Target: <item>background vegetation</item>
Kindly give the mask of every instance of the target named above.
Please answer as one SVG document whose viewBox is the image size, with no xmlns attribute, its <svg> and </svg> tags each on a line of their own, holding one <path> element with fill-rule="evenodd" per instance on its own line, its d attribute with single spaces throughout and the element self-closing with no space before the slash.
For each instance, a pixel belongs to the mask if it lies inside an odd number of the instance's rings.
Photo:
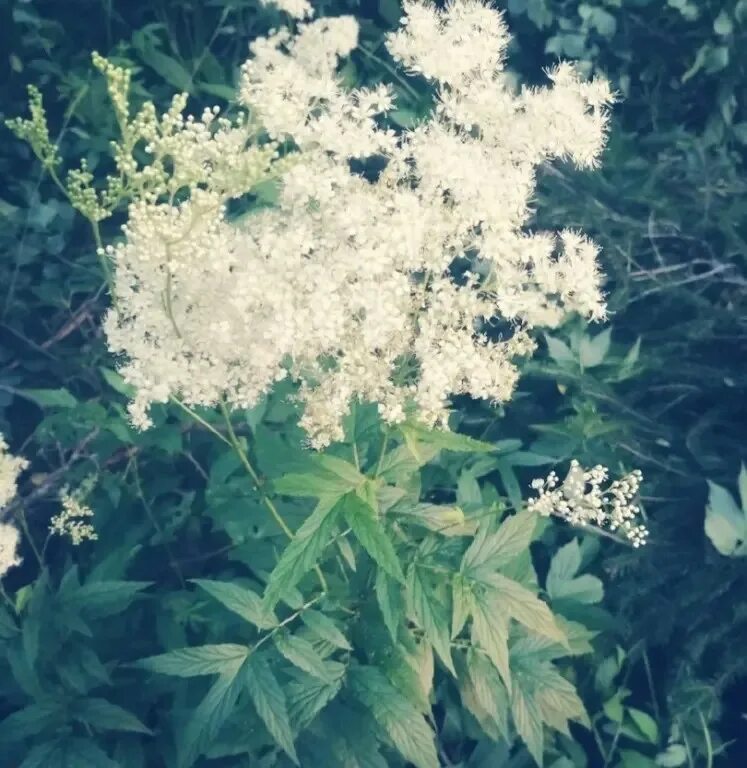
<svg viewBox="0 0 747 768">
<path fill-rule="evenodd" d="M 574 729 L 546 756 L 554 768 L 743 765 L 746 690 L 747 570 L 744 557 L 721 554 L 704 531 L 710 481 L 736 494 L 747 414 L 745 395 L 747 208 L 747 58 L 747 1 L 616 0 L 595 4 L 566 0 L 509 0 L 506 10 L 514 40 L 510 64 L 524 80 L 558 57 L 578 59 L 590 71 L 604 71 L 621 94 L 602 171 L 585 175 L 554 167 L 544 174 L 538 206 L 541 224 L 580 226 L 603 245 L 611 312 L 609 325 L 588 330 L 570 326 L 554 334 L 525 374 L 515 401 L 501 412 L 473 402 L 459 403 L 460 429 L 483 439 L 508 441 L 495 462 L 459 481 L 461 505 L 502 497 L 516 504 L 530 479 L 569 459 L 644 470 L 651 543 L 644 551 L 625 550 L 590 536 L 579 540 L 582 565 L 605 582 L 592 581 L 591 594 L 567 601 L 560 612 L 597 628 L 592 654 L 568 667 L 592 718 L 593 730 Z M 0 171 L 6 183 L 0 197 L 0 428 L 18 453 L 34 459 L 21 490 L 26 523 L 36 547 L 3 582 L 12 609 L 0 613 L 0 716 L 0 764 L 11 766 L 171 766 L 174 736 L 194 705 L 194 690 L 127 666 L 129 661 L 235 631 L 229 615 L 186 580 L 242 578 L 274 562 L 273 528 L 245 525 L 258 503 L 227 455 L 174 409 L 158 413 L 156 429 L 136 435 L 123 417 L 126 394 L 103 344 L 99 321 L 107 295 L 88 229 L 33 160 L 28 148 L 6 132 L 0 151 Z M 0 101 L 4 118 L 24 113 L 28 82 L 42 89 L 63 157 L 73 165 L 84 155 L 93 170 L 102 170 L 114 130 L 103 81 L 90 65 L 90 51 L 98 50 L 134 68 L 137 96 L 164 105 L 175 89 L 189 91 L 194 109 L 230 98 L 249 41 L 279 19 L 250 0 L 154 0 L 150 2 L 7 0 L 0 9 Z M 491 746 L 475 739 L 446 692 L 434 713 L 443 763 L 473 768 L 529 765 L 527 752 L 511 742 Z M 374 82 L 390 71 L 381 37 L 400 17 L 397 0 L 316 2 L 320 14 L 351 12 L 363 19 L 363 47 L 345 71 L 351 83 Z M 59 488 L 89 483 L 100 541 L 75 549 L 45 533 Z M 277 436 L 290 414 L 281 399 L 246 420 L 264 451 L 256 458 L 271 477 L 288 457 Z M 278 753 L 241 757 L 254 747 L 227 733 L 200 766 L 279 765 Z M 730 522 L 737 549 L 747 530 L 737 505 L 716 490 L 709 514 Z M 405 126 L 427 107 L 429 96 L 415 82 L 400 86 L 407 105 L 392 117 Z M 534 553 L 542 568 L 576 532 L 549 525 Z M 453 457 L 439 460 L 426 484 L 464 477 L 463 465 Z M 342 766 L 376 765 L 364 730 Z M 46 739 L 62 730 L 72 734 L 68 756 L 44 753 Z M 99 705 L 102 698 L 138 714 L 131 722 Z M 84 695 L 99 702 L 95 713 L 70 709 Z M 355 733 L 356 721 L 338 707 L 334 714 Z"/>
</svg>

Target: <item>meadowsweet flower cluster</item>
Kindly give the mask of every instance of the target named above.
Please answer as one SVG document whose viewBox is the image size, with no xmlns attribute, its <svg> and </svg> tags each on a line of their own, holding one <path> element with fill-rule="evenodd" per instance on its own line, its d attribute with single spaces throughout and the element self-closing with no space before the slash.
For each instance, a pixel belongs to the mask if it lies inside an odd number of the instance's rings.
<svg viewBox="0 0 747 768">
<path fill-rule="evenodd" d="M 49 533 L 69 537 L 74 547 L 85 541 L 90 540 L 97 540 L 98 536 L 89 520 L 94 514 L 90 507 L 82 503 L 81 500 L 64 490 L 60 496 L 62 507 L 61 512 L 50 519 Z"/>
<path fill-rule="evenodd" d="M 243 72 L 239 100 L 270 138 L 270 144 L 250 140 L 247 126 L 214 119 L 209 111 L 198 122 L 178 115 L 145 118 L 151 132 L 158 183 L 131 205 L 124 242 L 108 250 L 114 265 L 116 304 L 104 322 L 110 348 L 124 359 L 121 372 L 137 393 L 129 411 L 136 426 L 148 427 L 150 405 L 176 395 L 190 405 L 250 407 L 277 381 L 289 376 L 297 381 L 304 410 L 302 424 L 316 448 L 343 437 L 341 422 L 354 399 L 378 403 L 382 418 L 393 424 L 411 415 L 429 426 L 446 426 L 450 397 L 460 393 L 499 402 L 510 398 L 517 376 L 516 359 L 533 352 L 532 327 L 556 325 L 572 312 L 594 320 L 605 315 L 595 244 L 570 229 L 557 234 L 527 231 L 537 166 L 557 157 L 582 167 L 594 167 L 603 146 L 611 93 L 605 80 L 582 81 L 569 64 L 551 70 L 549 87 L 513 90 L 502 60 L 509 38 L 500 13 L 476 0 L 457 0 L 441 11 L 426 3 L 406 2 L 402 28 L 388 37 L 388 50 L 404 68 L 434 82 L 438 101 L 431 115 L 414 129 L 398 133 L 387 127 L 385 115 L 395 104 L 390 86 L 346 90 L 337 73 L 340 61 L 357 45 L 357 23 L 352 17 L 323 18 L 255 40 Z M 270 177 L 279 177 L 276 204 L 233 222 L 227 215 L 228 200 Z M 300 17 L 305 3 L 278 3 Z M 282 158 L 277 155 L 280 141 L 295 149 Z M 179 203 L 175 191 L 187 187 L 190 195 Z M 377 157 L 376 172 L 365 162 Z"/>
<path fill-rule="evenodd" d="M 592 525 L 622 534 L 636 549 L 646 543 L 649 533 L 645 525 L 634 522 L 641 512 L 636 502 L 643 474 L 637 470 L 606 485 L 609 475 L 608 470 L 600 464 L 586 471 L 575 459 L 564 481 L 560 483 L 556 472 L 551 472 L 546 479 L 535 479 L 531 485 L 538 493 L 537 497 L 529 500 L 528 507 L 544 516 L 556 515 L 573 525 L 581 526 Z"/>
<path fill-rule="evenodd" d="M 18 476 L 28 465 L 28 461 L 22 458 L 14 456 L 8 452 L 8 446 L 2 435 L 0 435 L 0 509 L 4 508 L 15 496 L 17 492 L 17 480 Z"/>
<path fill-rule="evenodd" d="M 11 455 L 8 451 L 8 446 L 2 435 L 0 435 L 0 510 L 7 506 L 17 494 L 17 477 L 28 465 L 28 461 L 22 458 Z M 16 566 L 21 562 L 18 556 L 17 551 L 20 540 L 20 533 L 16 527 L 9 523 L 1 522 L 0 527 L 0 579 L 12 567 Z"/>
</svg>

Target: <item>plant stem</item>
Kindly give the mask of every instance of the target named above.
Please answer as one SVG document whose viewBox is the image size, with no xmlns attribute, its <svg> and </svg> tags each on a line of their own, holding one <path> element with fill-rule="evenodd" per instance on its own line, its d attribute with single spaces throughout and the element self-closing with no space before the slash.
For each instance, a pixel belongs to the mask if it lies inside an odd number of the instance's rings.
<svg viewBox="0 0 747 768">
<path fill-rule="evenodd" d="M 229 413 L 224 402 L 220 402 L 220 408 L 225 421 L 229 436 L 230 442 L 242 464 L 254 482 L 255 489 L 279 526 L 289 539 L 293 539 L 293 533 L 272 501 L 262 489 L 262 481 L 234 432 Z"/>
<path fill-rule="evenodd" d="M 293 621 L 304 612 L 321 600 L 325 593 L 322 593 L 303 604 L 300 608 L 285 619 L 261 638 L 258 641 L 252 648 L 252 652 L 254 652 L 269 640 L 283 628 Z"/>
<path fill-rule="evenodd" d="M 255 489 L 277 523 L 288 539 L 292 540 L 295 535 L 289 527 L 273 502 L 264 490 L 262 480 L 250 461 L 248 456 L 235 434 L 228 410 L 224 402 L 220 401 L 220 409 L 225 421 L 229 436 L 229 441 L 244 467 L 252 479 Z M 317 564 L 314 568 L 324 592 L 328 591 L 327 580 Z"/>
<path fill-rule="evenodd" d="M 21 508 L 18 513 L 18 518 L 20 526 L 30 545 L 40 569 L 44 568 L 42 556 L 32 536 L 26 520 L 25 511 Z"/>
<path fill-rule="evenodd" d="M 389 437 L 389 431 L 390 430 L 386 429 L 383 440 L 381 450 L 378 461 L 374 477 L 378 477 L 380 475 L 383 464 L 384 459 L 386 455 L 386 450 L 388 445 Z"/>
<path fill-rule="evenodd" d="M 713 764 L 713 746 L 708 725 L 702 713 L 702 711 L 698 710 L 699 717 L 703 731 L 706 748 L 706 768 L 712 768 Z"/>
<path fill-rule="evenodd" d="M 198 423 L 227 445 L 233 448 L 233 443 L 207 421 L 200 416 L 200 415 L 174 396 L 170 396 L 170 400 L 177 405 Z"/>
</svg>

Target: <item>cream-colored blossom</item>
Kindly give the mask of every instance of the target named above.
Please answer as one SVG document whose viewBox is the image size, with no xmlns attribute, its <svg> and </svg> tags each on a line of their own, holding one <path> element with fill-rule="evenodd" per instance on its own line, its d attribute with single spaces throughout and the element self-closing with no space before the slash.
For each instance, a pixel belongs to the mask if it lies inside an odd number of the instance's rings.
<svg viewBox="0 0 747 768">
<path fill-rule="evenodd" d="M 636 502 L 643 474 L 638 470 L 608 484 L 609 471 L 600 464 L 586 471 L 574 460 L 564 481 L 560 484 L 556 472 L 551 472 L 546 479 L 533 480 L 532 486 L 538 493 L 537 497 L 529 500 L 528 507 L 544 516 L 556 515 L 573 525 L 582 526 L 590 525 L 616 532 L 626 538 L 636 549 L 646 543 L 649 533 L 645 525 L 634 522 L 642 511 Z"/>
<path fill-rule="evenodd" d="M 148 136 L 155 161 L 144 193 L 131 205 L 124 241 L 107 252 L 115 267 L 116 303 L 104 323 L 110 348 L 122 358 L 121 374 L 137 391 L 130 411 L 137 426 L 148 426 L 150 405 L 176 395 L 190 405 L 251 407 L 279 380 L 289 376 L 299 383 L 303 427 L 317 448 L 342 437 L 341 421 L 355 399 L 378 403 L 382 418 L 393 424 L 413 415 L 427 425 L 445 424 L 451 396 L 459 393 L 501 402 L 509 399 L 517 378 L 516 358 L 533 352 L 532 328 L 558 324 L 571 312 L 596 320 L 605 314 L 595 245 L 580 233 L 566 229 L 558 234 L 528 231 L 537 167 L 556 158 L 593 167 L 604 144 L 610 91 L 604 81 L 583 82 L 568 64 L 550 71 L 551 86 L 514 92 L 502 65 L 509 37 L 500 14 L 477 0 L 461 0 L 440 11 L 425 3 L 406 2 L 404 27 L 388 39 L 389 52 L 406 68 L 435 81 L 438 102 L 431 115 L 412 130 L 395 133 L 380 118 L 395 104 L 390 86 L 347 90 L 338 75 L 339 63 L 357 44 L 357 23 L 350 17 L 320 19 L 255 41 L 243 70 L 240 100 L 253 117 L 234 125 L 208 111 L 198 122 L 180 116 L 179 105 L 160 118 L 143 110 L 138 130 Z M 228 201 L 271 177 L 278 177 L 276 204 L 235 221 L 228 219 Z M 257 144 L 259 123 L 274 141 L 290 141 L 295 150 L 280 160 L 277 144 Z M 378 157 L 380 170 L 363 174 L 351 161 Z M 187 187 L 190 197 L 176 203 L 175 191 Z"/>
<path fill-rule="evenodd" d="M 15 496 L 17 492 L 17 480 L 18 476 L 28 465 L 28 461 L 22 458 L 11 455 L 8 451 L 8 446 L 2 435 L 0 435 L 0 509 L 6 506 Z"/>
<path fill-rule="evenodd" d="M 0 579 L 4 576 L 10 568 L 14 567 L 20 564 L 21 560 L 17 553 L 18 546 L 20 541 L 20 533 L 16 527 L 8 523 L 0 523 Z"/>
<path fill-rule="evenodd" d="M 8 446 L 3 436 L 0 434 L 0 510 L 7 506 L 16 495 L 18 475 L 28 466 L 28 461 L 22 458 L 11 455 L 8 451 Z M 20 533 L 16 527 L 10 523 L 2 522 L 0 526 L 0 579 L 4 576 L 10 568 L 20 564 L 21 560 L 17 553 L 18 546 L 20 541 Z"/>
<path fill-rule="evenodd" d="M 49 533 L 69 537 L 75 547 L 86 540 L 97 540 L 98 536 L 93 526 L 89 521 L 94 515 L 92 509 L 75 496 L 63 491 L 60 496 L 62 507 L 61 512 L 50 519 Z"/>
</svg>

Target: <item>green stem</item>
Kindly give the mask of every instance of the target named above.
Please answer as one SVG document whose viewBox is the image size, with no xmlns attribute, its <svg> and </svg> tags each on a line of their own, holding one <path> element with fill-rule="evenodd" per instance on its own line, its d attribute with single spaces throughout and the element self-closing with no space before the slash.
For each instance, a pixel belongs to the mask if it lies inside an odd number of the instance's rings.
<svg viewBox="0 0 747 768">
<path fill-rule="evenodd" d="M 254 482 L 255 489 L 277 523 L 288 539 L 292 540 L 295 534 L 289 527 L 273 502 L 264 490 L 262 480 L 250 461 L 235 433 L 225 402 L 221 401 L 220 406 L 226 425 L 230 442 L 242 464 Z M 328 591 L 327 580 L 317 564 L 314 568 L 324 592 Z"/>
<path fill-rule="evenodd" d="M 258 641 L 252 648 L 252 653 L 259 649 L 262 645 L 268 641 L 283 628 L 292 622 L 304 612 L 321 600 L 324 595 L 324 592 L 304 604 L 296 611 L 290 615 L 260 639 Z"/>
<path fill-rule="evenodd" d="M 234 432 L 229 413 L 224 402 L 221 400 L 220 408 L 224 418 L 228 432 L 230 442 L 241 462 L 254 482 L 255 489 L 260 496 L 281 529 L 289 539 L 293 539 L 293 533 L 272 501 L 263 490 L 261 478 L 251 463 L 246 453 Z"/>
<path fill-rule="evenodd" d="M 414 100 L 418 101 L 421 97 L 417 90 L 410 85 L 401 75 L 398 71 L 385 60 L 380 57 L 372 50 L 361 44 L 357 50 L 361 52 L 370 59 L 375 62 L 384 69 L 411 95 Z"/>
<path fill-rule="evenodd" d="M 374 477 L 376 478 L 380 475 L 386 454 L 386 450 L 388 446 L 389 436 L 389 430 L 388 427 L 385 431 L 381 449 Z"/>
<path fill-rule="evenodd" d="M 201 417 L 198 413 L 189 407 L 176 397 L 172 395 L 170 396 L 170 400 L 188 414 L 193 419 L 216 437 L 227 445 L 233 448 L 233 443 L 207 421 Z"/>
<path fill-rule="evenodd" d="M 701 711 L 697 710 L 703 731 L 706 748 L 706 768 L 712 768 L 713 764 L 713 746 L 708 725 Z"/>
<path fill-rule="evenodd" d="M 31 547 L 40 569 L 44 568 L 42 555 L 37 547 L 29 529 L 23 509 L 20 509 L 18 515 L 19 524 Z"/>
</svg>

